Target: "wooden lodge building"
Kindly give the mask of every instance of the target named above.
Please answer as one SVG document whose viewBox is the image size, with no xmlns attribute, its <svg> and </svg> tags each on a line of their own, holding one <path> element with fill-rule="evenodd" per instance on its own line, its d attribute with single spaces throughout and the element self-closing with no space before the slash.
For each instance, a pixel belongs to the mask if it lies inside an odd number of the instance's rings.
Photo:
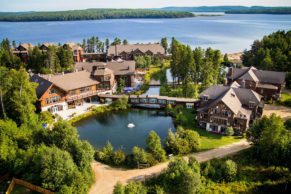
<svg viewBox="0 0 291 194">
<path fill-rule="evenodd" d="M 20 58 L 22 62 L 23 61 L 25 64 L 28 60 L 29 54 L 29 50 L 32 50 L 34 46 L 35 45 L 33 45 L 29 43 L 23 43 L 21 44 L 16 48 L 13 50 L 13 54 L 14 54 Z"/>
<path fill-rule="evenodd" d="M 241 68 L 243 69 L 235 68 L 230 68 L 228 73 L 227 76 L 227 85 L 230 85 L 234 83 L 238 85 L 240 85 L 240 87 L 245 88 L 251 89 L 255 91 L 264 97 L 265 100 L 274 99 L 278 99 L 280 96 L 282 87 L 284 86 L 285 82 L 285 73 L 283 72 L 267 71 L 263 70 L 259 70 L 253 67 L 250 67 L 246 68 Z"/>
<path fill-rule="evenodd" d="M 260 118 L 262 115 L 264 106 L 261 100 L 262 96 L 256 92 L 250 89 L 243 88 L 239 88 L 234 85 L 232 86 L 221 86 L 213 85 L 201 93 L 199 97 L 200 101 L 199 108 L 197 109 L 198 115 L 197 119 L 200 126 L 208 131 L 219 133 L 224 133 L 227 127 L 233 126 L 235 132 L 240 133 L 248 129 L 255 119 Z"/>
<path fill-rule="evenodd" d="M 112 61 L 107 63 L 99 62 L 86 62 L 76 63 L 75 68 L 79 71 L 85 70 L 93 74 L 95 74 L 96 69 L 103 69 L 108 72 L 111 71 L 111 72 L 114 76 L 114 78 L 118 84 L 120 81 L 120 79 L 124 79 L 126 88 L 127 87 L 134 87 L 135 81 L 136 71 L 136 65 L 135 61 Z"/>
<path fill-rule="evenodd" d="M 155 56 L 164 57 L 166 54 L 165 50 L 161 45 L 157 43 L 158 44 L 139 44 L 119 45 L 113 45 L 108 48 L 107 54 L 108 60 L 114 59 L 114 60 L 118 59 L 127 60 L 134 60 L 134 57 L 137 56 L 146 56 L 144 55 Z"/>
<path fill-rule="evenodd" d="M 104 85 L 107 81 L 100 81 L 100 74 L 96 72 L 97 73 L 93 75 L 86 71 L 80 71 L 71 73 L 55 75 L 41 75 L 35 74 L 31 77 L 31 81 L 36 82 L 39 84 L 36 90 L 37 96 L 39 101 L 38 108 L 42 111 L 49 111 L 53 113 L 70 108 L 73 108 L 78 105 L 82 105 L 84 101 L 90 101 L 94 98 L 101 93 L 107 93 L 111 94 L 114 89 L 114 81 L 112 77 L 107 82 L 111 82 L 110 87 L 104 87 Z"/>
</svg>

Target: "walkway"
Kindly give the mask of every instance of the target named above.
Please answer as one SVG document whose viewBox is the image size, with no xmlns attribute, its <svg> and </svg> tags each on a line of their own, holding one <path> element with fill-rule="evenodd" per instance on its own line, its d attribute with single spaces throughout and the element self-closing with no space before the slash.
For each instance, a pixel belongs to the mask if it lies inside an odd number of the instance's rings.
<svg viewBox="0 0 291 194">
<path fill-rule="evenodd" d="M 92 165 L 94 171 L 96 183 L 91 187 L 89 194 L 111 194 L 113 190 L 114 186 L 117 182 L 126 183 L 133 180 L 142 180 L 148 177 L 153 175 L 158 174 L 162 171 L 167 168 L 169 162 L 162 163 L 152 167 L 145 169 L 139 169 L 127 170 L 123 169 L 113 168 L 109 166 L 95 161 Z M 216 158 L 220 158 L 228 155 L 233 154 L 242 150 L 250 147 L 250 144 L 245 140 L 241 140 L 241 141 L 218 148 L 212 150 L 200 152 L 199 153 L 191 154 L 200 162 L 204 162 Z"/>
<path fill-rule="evenodd" d="M 290 119 L 291 117 L 291 108 L 284 106 L 275 105 L 269 104 L 265 104 L 264 111 L 263 110 L 263 115 L 269 116 L 273 113 L 277 114 L 278 115 L 284 119 Z"/>
<path fill-rule="evenodd" d="M 76 108 L 69 109 L 56 112 L 60 117 L 65 120 L 70 119 L 72 118 L 80 115 L 89 111 L 87 110 L 90 109 L 92 107 L 104 106 L 104 104 L 100 104 L 99 102 L 92 102 L 90 103 L 84 103 L 84 104 L 80 106 L 76 106 Z M 73 117 L 72 116 L 73 114 Z"/>
</svg>

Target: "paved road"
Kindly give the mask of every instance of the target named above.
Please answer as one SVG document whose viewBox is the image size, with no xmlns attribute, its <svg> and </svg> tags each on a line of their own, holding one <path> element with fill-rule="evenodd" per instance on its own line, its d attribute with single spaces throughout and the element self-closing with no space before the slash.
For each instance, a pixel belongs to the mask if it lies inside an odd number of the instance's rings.
<svg viewBox="0 0 291 194">
<path fill-rule="evenodd" d="M 162 163 L 152 167 L 145 169 L 140 169 L 128 170 L 116 168 L 113 168 L 107 165 L 95 161 L 92 165 L 94 171 L 95 177 L 95 183 L 90 190 L 89 194 L 111 194 L 113 190 L 114 186 L 117 182 L 126 183 L 133 180 L 142 180 L 147 177 L 152 176 L 159 173 L 167 168 L 169 162 Z M 245 140 L 241 140 L 241 141 L 231 144 L 218 148 L 193 154 L 190 155 L 193 156 L 200 162 L 204 162 L 215 158 L 219 158 L 223 157 L 227 155 L 233 154 L 242 150 L 250 147 L 250 144 Z"/>
</svg>

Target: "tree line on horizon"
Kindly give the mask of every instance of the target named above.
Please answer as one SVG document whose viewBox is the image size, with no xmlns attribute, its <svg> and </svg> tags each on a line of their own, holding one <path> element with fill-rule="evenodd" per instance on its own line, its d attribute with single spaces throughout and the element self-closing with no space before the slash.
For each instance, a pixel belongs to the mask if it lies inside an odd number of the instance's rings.
<svg viewBox="0 0 291 194">
<path fill-rule="evenodd" d="M 29 12 L 10 14 L 12 13 L 4 13 L 0 14 L 0 21 L 9 21 L 13 22 L 20 21 L 63 21 L 84 20 L 88 20 L 111 19 L 119 19 L 123 18 L 127 19 L 134 18 L 175 18 L 194 17 L 193 13 L 187 12 L 165 11 L 161 10 L 139 9 L 88 9 L 84 10 L 79 10 L 63 11 L 41 12 Z"/>
</svg>

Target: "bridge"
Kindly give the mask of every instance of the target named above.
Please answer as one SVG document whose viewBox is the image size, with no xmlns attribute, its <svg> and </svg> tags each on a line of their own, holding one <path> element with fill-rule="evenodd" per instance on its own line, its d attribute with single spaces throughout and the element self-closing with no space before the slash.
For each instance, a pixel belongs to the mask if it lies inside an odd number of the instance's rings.
<svg viewBox="0 0 291 194">
<path fill-rule="evenodd" d="M 121 98 L 125 97 L 128 98 L 128 102 L 133 106 L 149 108 L 164 108 L 169 104 L 173 106 L 180 105 L 184 106 L 186 108 L 193 108 L 198 106 L 199 100 L 200 99 L 186 98 L 181 98 L 164 96 L 148 95 L 115 95 L 101 94 L 97 96 L 107 102 L 110 101 L 114 101 Z"/>
</svg>

